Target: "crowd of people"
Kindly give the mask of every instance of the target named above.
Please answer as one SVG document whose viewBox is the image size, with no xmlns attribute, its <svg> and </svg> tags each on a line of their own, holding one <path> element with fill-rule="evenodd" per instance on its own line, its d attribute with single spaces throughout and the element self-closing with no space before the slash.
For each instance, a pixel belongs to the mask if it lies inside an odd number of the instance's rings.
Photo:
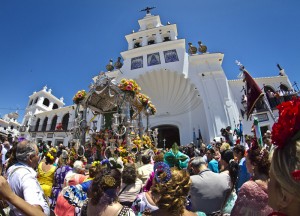
<svg viewBox="0 0 300 216">
<path fill-rule="evenodd" d="M 125 165 L 120 157 L 105 158 L 101 160 L 88 163 L 84 157 L 72 157 L 71 151 L 62 146 L 54 147 L 38 146 L 33 142 L 22 138 L 10 148 L 6 141 L 1 145 L 1 154 L 4 147 L 9 158 L 2 157 L 0 184 L 0 215 L 56 215 L 60 216 L 87 215 L 93 216 L 98 215 L 106 216 L 117 215 L 170 215 L 179 216 L 230 215 L 263 216 L 280 215 L 295 216 L 300 215 L 300 99 L 293 99 L 292 101 L 283 103 L 279 110 L 279 120 L 274 124 L 273 128 L 264 135 L 264 145 L 260 145 L 255 137 L 246 139 L 249 144 L 245 146 L 240 143 L 229 144 L 226 139 L 208 145 L 202 144 L 198 149 L 193 145 L 178 147 L 175 143 L 169 151 L 159 151 L 154 155 L 146 151 L 142 153 L 140 160 L 128 161 Z"/>
</svg>

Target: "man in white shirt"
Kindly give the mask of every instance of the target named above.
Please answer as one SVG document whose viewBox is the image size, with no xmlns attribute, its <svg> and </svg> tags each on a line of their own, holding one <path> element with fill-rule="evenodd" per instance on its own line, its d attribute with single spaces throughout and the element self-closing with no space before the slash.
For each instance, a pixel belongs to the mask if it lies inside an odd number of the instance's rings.
<svg viewBox="0 0 300 216">
<path fill-rule="evenodd" d="M 142 180 L 143 184 L 144 185 L 145 185 L 147 181 L 150 176 L 150 175 L 153 171 L 153 164 L 151 164 L 151 156 L 149 155 L 143 155 L 142 157 L 142 161 L 144 165 L 138 168 L 138 178 Z"/>
<path fill-rule="evenodd" d="M 4 165 L 6 160 L 5 156 L 7 152 L 7 149 L 5 147 L 4 143 L 0 145 L 2 145 L 2 151 L 1 152 L 2 156 L 1 161 L 2 159 L 2 164 Z"/>
<path fill-rule="evenodd" d="M 13 192 L 17 195 L 23 199 L 33 207 L 31 208 L 35 208 L 37 212 L 42 212 L 46 215 L 50 215 L 50 211 L 48 203 L 43 191 L 40 186 L 39 182 L 37 181 L 35 169 L 38 165 L 39 161 L 39 153 L 36 143 L 25 140 L 17 144 L 16 157 L 18 162 L 9 168 L 7 172 L 8 182 Z M 11 215 L 15 215 L 20 216 L 24 215 L 21 211 L 11 204 L 9 204 L 11 211 Z"/>
</svg>

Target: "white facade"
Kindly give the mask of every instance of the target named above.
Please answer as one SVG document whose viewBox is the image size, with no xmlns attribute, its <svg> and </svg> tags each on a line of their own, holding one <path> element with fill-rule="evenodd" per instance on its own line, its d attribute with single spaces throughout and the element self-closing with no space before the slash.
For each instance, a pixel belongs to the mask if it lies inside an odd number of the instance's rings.
<svg viewBox="0 0 300 216">
<path fill-rule="evenodd" d="M 10 140 L 8 141 L 13 141 L 13 139 L 18 137 L 20 133 L 19 132 L 21 125 L 17 120 L 17 119 L 19 115 L 17 112 L 13 112 L 3 116 L 3 118 L 0 118 L 0 137 L 7 138 Z"/>
<path fill-rule="evenodd" d="M 47 144 L 51 144 L 57 145 L 63 143 L 66 147 L 73 138 L 71 130 L 74 126 L 75 120 L 75 105 L 68 106 L 64 106 L 63 98 L 59 99 L 53 95 L 51 89 L 47 90 L 47 87 L 44 87 L 41 91 L 33 93 L 29 98 L 29 102 L 27 107 L 25 113 L 22 123 L 21 131 L 21 135 L 27 138 L 36 140 L 38 142 L 46 142 Z M 93 116 L 91 112 L 88 111 L 87 115 L 87 119 L 91 120 Z M 57 127 L 62 123 L 62 129 Z M 99 120 L 101 116 L 99 116 L 94 119 Z M 100 120 L 98 122 L 98 128 L 99 130 Z M 91 124 L 90 122 L 87 124 Z"/>
<path fill-rule="evenodd" d="M 241 119 L 244 126 L 244 134 L 251 134 L 252 120 L 247 121 L 241 118 L 241 100 L 243 83 L 242 80 L 228 80 L 222 66 L 224 54 L 220 53 L 203 53 L 187 54 L 185 39 L 177 39 L 177 28 L 175 24 L 171 25 L 162 25 L 159 16 L 154 16 L 148 13 L 144 18 L 138 21 L 140 26 L 139 31 L 125 36 L 128 43 L 128 50 L 121 53 L 124 60 L 124 64 L 117 79 L 126 78 L 136 79 L 143 92 L 149 96 L 157 108 L 157 114 L 151 118 L 151 127 L 158 127 L 161 125 L 173 125 L 179 129 L 181 144 L 186 144 L 193 141 L 193 131 L 200 129 L 204 142 L 210 142 L 216 137 L 221 136 L 220 129 L 228 126 L 235 127 Z M 259 86 L 267 85 L 276 91 L 279 85 L 284 84 L 288 89 L 292 88 L 287 76 L 275 76 L 277 77 L 260 78 L 256 79 Z M 265 119 L 266 109 L 263 112 L 257 113 L 258 117 L 263 116 L 261 126 L 267 126 L 270 130 L 274 122 L 269 113 Z M 276 109 L 273 115 L 277 115 Z"/>
<path fill-rule="evenodd" d="M 144 18 L 138 21 L 140 26 L 140 30 L 125 36 L 128 44 L 128 50 L 120 53 L 124 60 L 122 69 L 108 72 L 108 76 L 112 76 L 119 80 L 123 78 L 130 78 L 135 79 L 142 89 L 142 93 L 148 95 L 157 109 L 156 115 L 149 118 L 152 129 L 164 125 L 170 125 L 179 129 L 180 143 L 183 145 L 193 141 L 193 131 L 200 129 L 203 139 L 207 143 L 220 136 L 220 129 L 229 126 L 235 127 L 242 120 L 244 127 L 244 134 L 251 134 L 252 121 L 242 117 L 241 111 L 242 107 L 241 100 L 243 83 L 241 79 L 237 80 L 228 80 L 222 66 L 224 54 L 220 53 L 187 54 L 185 39 L 177 39 L 177 28 L 175 24 L 162 25 L 160 17 L 147 14 Z M 72 137 L 69 130 L 74 122 L 74 106 L 64 107 L 63 100 L 57 98 L 45 87 L 42 91 L 36 92 L 29 97 L 29 103 L 22 124 L 28 128 L 23 128 L 23 132 L 30 130 L 31 136 L 37 140 L 55 143 L 63 142 L 66 146 Z M 288 89 L 292 88 L 287 76 L 283 76 L 279 76 L 255 79 L 262 89 L 265 85 L 276 91 L 281 83 Z M 271 129 L 274 122 L 269 113 L 265 111 L 255 113 L 261 120 L 261 125 Z M 63 131 L 58 131 L 53 128 L 53 118 L 57 116 L 55 127 L 60 123 L 66 115 L 69 115 L 67 128 Z M 93 116 L 91 111 L 86 119 L 89 124 Z M 98 128 L 100 128 L 101 117 L 97 116 Z M 274 116 L 278 115 L 275 109 Z M 47 119 L 47 123 L 42 123 Z M 37 127 L 38 118 L 40 119 Z"/>
</svg>

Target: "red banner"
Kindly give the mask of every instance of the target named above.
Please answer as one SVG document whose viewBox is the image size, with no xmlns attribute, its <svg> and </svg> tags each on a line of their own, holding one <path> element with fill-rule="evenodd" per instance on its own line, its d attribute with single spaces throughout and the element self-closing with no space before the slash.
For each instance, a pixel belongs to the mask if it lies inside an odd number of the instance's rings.
<svg viewBox="0 0 300 216">
<path fill-rule="evenodd" d="M 247 102 L 247 120 L 248 120 L 250 115 L 251 115 L 256 104 L 259 100 L 261 98 L 265 95 L 264 94 L 260 88 L 254 80 L 249 74 L 248 72 L 244 70 L 243 72 L 244 74 L 244 82 L 246 82 L 246 86 Z"/>
</svg>

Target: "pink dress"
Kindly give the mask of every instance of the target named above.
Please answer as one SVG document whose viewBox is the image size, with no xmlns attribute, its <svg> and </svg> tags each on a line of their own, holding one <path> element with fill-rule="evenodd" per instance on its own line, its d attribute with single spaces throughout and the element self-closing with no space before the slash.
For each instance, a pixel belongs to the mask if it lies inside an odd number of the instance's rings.
<svg viewBox="0 0 300 216">
<path fill-rule="evenodd" d="M 64 197 L 63 195 L 65 191 L 66 187 L 65 187 L 59 194 L 57 198 L 56 205 L 54 211 L 55 215 L 60 216 L 74 216 L 75 214 L 75 206 L 71 205 Z M 88 177 L 81 174 L 76 174 L 78 173 L 74 174 L 68 179 L 68 186 L 75 185 L 83 183 L 86 178 Z"/>
<path fill-rule="evenodd" d="M 268 199 L 267 188 L 265 188 L 259 185 L 255 182 L 251 180 L 246 182 L 245 182 L 240 189 L 237 199 L 233 208 L 231 212 L 231 216 L 266 216 L 273 212 L 273 210 L 268 204 Z"/>
</svg>

